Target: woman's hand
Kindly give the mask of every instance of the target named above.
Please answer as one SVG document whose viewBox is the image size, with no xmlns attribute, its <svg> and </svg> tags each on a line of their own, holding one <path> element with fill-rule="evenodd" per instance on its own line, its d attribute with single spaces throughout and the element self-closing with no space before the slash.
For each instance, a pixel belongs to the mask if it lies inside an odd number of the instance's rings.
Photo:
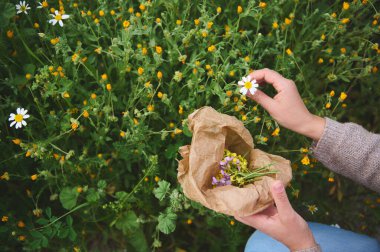
<svg viewBox="0 0 380 252">
<path fill-rule="evenodd" d="M 241 217 L 235 216 L 235 219 L 245 224 L 253 227 L 270 236 L 284 244 L 292 251 L 305 249 L 317 246 L 313 236 L 313 235 L 308 225 L 304 219 L 294 211 L 289 201 L 284 187 L 281 181 L 275 181 L 271 187 L 271 192 L 276 206 L 272 206 L 257 214 L 245 217 Z"/>
<path fill-rule="evenodd" d="M 277 93 L 273 98 L 270 97 L 260 90 L 257 90 L 254 95 L 248 94 L 249 97 L 259 103 L 264 109 L 268 111 L 273 118 L 281 125 L 293 131 L 311 138 L 314 140 L 318 141 L 322 135 L 325 125 L 325 119 L 312 114 L 308 110 L 304 104 L 293 81 L 285 78 L 275 71 L 268 69 L 255 70 L 250 75 L 251 79 L 256 79 L 258 83 L 262 84 L 267 83 L 272 84 L 275 89 L 276 89 Z"/>
</svg>

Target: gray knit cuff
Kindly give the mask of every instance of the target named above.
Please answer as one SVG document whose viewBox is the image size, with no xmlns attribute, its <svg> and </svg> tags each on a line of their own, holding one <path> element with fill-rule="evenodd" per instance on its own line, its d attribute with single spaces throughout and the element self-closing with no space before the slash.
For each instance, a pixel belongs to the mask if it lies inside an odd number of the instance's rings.
<svg viewBox="0 0 380 252">
<path fill-rule="evenodd" d="M 344 128 L 342 124 L 329 118 L 325 117 L 326 123 L 323 133 L 321 137 L 318 142 L 314 140 L 310 149 L 313 156 L 319 160 L 323 164 L 329 163 L 334 154 L 334 148 L 338 147 L 345 134 Z"/>
<path fill-rule="evenodd" d="M 292 252 L 322 252 L 322 251 L 319 245 L 317 244 L 316 246 L 306 249 L 294 251 Z"/>
</svg>

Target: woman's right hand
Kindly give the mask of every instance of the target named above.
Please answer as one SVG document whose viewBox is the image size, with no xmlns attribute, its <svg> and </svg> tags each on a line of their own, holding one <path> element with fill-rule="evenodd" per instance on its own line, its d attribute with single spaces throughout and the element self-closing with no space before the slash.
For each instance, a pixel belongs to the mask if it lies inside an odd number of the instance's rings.
<svg viewBox="0 0 380 252">
<path fill-rule="evenodd" d="M 310 113 L 303 102 L 295 84 L 293 81 L 285 78 L 277 72 L 266 68 L 266 69 L 257 70 L 250 73 L 251 79 L 256 79 L 257 82 L 261 84 L 267 83 L 272 85 L 276 89 L 277 93 L 274 97 L 270 97 L 261 90 L 257 90 L 254 95 L 248 94 L 249 97 L 261 105 L 280 125 L 293 131 L 311 138 L 317 141 L 319 140 L 323 133 L 325 125 L 325 119 Z"/>
</svg>

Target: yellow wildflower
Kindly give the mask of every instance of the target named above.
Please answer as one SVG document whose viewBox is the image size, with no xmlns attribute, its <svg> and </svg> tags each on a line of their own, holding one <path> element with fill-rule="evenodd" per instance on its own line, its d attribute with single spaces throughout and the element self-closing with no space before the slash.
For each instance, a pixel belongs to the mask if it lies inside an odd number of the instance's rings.
<svg viewBox="0 0 380 252">
<path fill-rule="evenodd" d="M 24 228 L 25 227 L 25 223 L 21 220 L 19 222 L 18 220 L 17 226 L 20 228 Z"/>
<path fill-rule="evenodd" d="M 221 7 L 217 7 L 217 13 L 221 13 L 222 12 L 222 8 Z"/>
<path fill-rule="evenodd" d="M 342 24 L 346 24 L 350 22 L 350 19 L 348 18 L 343 18 L 341 21 Z"/>
<path fill-rule="evenodd" d="M 160 100 L 163 96 L 163 93 L 162 92 L 158 92 L 157 95 L 157 96 Z"/>
<path fill-rule="evenodd" d="M 140 3 L 139 8 L 141 11 L 145 11 L 146 7 L 144 4 L 141 4 Z"/>
<path fill-rule="evenodd" d="M 113 86 L 109 83 L 105 85 L 107 86 L 106 87 L 107 91 L 111 91 L 112 87 Z"/>
<path fill-rule="evenodd" d="M 92 93 L 91 96 L 92 99 L 96 99 L 97 97 L 98 96 L 94 93 Z"/>
<path fill-rule="evenodd" d="M 99 11 L 99 16 L 101 16 L 101 17 L 105 15 L 105 12 L 102 10 Z"/>
<path fill-rule="evenodd" d="M 344 101 L 347 97 L 347 94 L 345 92 L 341 92 L 339 99 L 340 101 Z"/>
<path fill-rule="evenodd" d="M 259 7 L 263 9 L 267 7 L 267 4 L 264 2 L 259 2 Z"/>
<path fill-rule="evenodd" d="M 188 219 L 186 223 L 189 225 L 193 224 L 192 223 L 192 220 L 190 219 Z"/>
<path fill-rule="evenodd" d="M 197 27 L 200 23 L 200 20 L 199 19 L 195 19 L 194 22 L 194 23 Z"/>
<path fill-rule="evenodd" d="M 144 69 L 141 67 L 139 67 L 138 70 L 138 74 L 141 75 L 144 73 Z"/>
<path fill-rule="evenodd" d="M 8 216 L 2 216 L 2 217 L 1 221 L 4 222 L 8 222 L 9 218 Z"/>
<path fill-rule="evenodd" d="M 321 64 L 325 61 L 321 58 L 318 59 L 318 64 Z"/>
<path fill-rule="evenodd" d="M 149 112 L 153 112 L 154 110 L 154 105 L 149 104 L 147 108 L 147 109 Z"/>
<path fill-rule="evenodd" d="M 128 28 L 130 26 L 130 22 L 126 20 L 123 22 L 123 27 L 126 28 Z"/>
<path fill-rule="evenodd" d="M 10 30 L 8 30 L 7 32 L 7 36 L 10 40 L 11 39 L 14 37 L 14 31 Z"/>
<path fill-rule="evenodd" d="M 329 95 L 331 96 L 329 97 L 333 97 L 335 95 L 335 91 L 333 90 L 332 90 Z"/>
<path fill-rule="evenodd" d="M 216 51 L 216 47 L 213 45 L 212 45 L 208 47 L 208 51 L 211 52 L 212 52 Z"/>
<path fill-rule="evenodd" d="M 331 107 L 331 103 L 329 101 L 327 104 L 326 102 L 325 108 L 328 109 Z"/>
<path fill-rule="evenodd" d="M 158 71 L 157 73 L 157 77 L 158 79 L 162 79 L 163 75 L 161 71 Z"/>
<path fill-rule="evenodd" d="M 350 4 L 347 2 L 343 2 L 343 8 L 342 6 L 343 10 L 348 10 L 350 8 Z"/>
<path fill-rule="evenodd" d="M 38 176 L 37 174 L 34 174 L 30 177 L 32 181 L 33 181 L 37 180 Z"/>
<path fill-rule="evenodd" d="M 8 172 L 4 172 L 3 175 L 1 175 L 0 179 L 8 181 L 10 178 L 9 173 Z"/>
<path fill-rule="evenodd" d="M 157 46 L 155 47 L 156 53 L 161 54 L 163 50 L 161 46 Z"/>
<path fill-rule="evenodd" d="M 306 155 L 302 158 L 301 163 L 304 165 L 309 165 L 310 164 L 310 160 L 308 156 L 309 155 Z"/>
<path fill-rule="evenodd" d="M 21 142 L 22 141 L 18 138 L 14 139 L 13 138 L 12 142 L 17 145 L 19 145 Z"/>
<path fill-rule="evenodd" d="M 83 117 L 88 118 L 89 116 L 89 112 L 86 110 L 84 110 L 83 113 Z"/>
<path fill-rule="evenodd" d="M 277 128 L 272 132 L 272 136 L 277 137 L 275 136 L 279 136 L 280 128 Z"/>
<path fill-rule="evenodd" d="M 239 14 L 243 12 L 243 8 L 239 5 L 237 8 L 237 13 Z"/>
<path fill-rule="evenodd" d="M 286 48 L 286 53 L 290 56 L 294 55 L 293 54 L 292 50 L 289 48 L 287 50 Z"/>
<path fill-rule="evenodd" d="M 274 29 L 278 29 L 279 26 L 277 21 L 275 21 L 274 23 L 273 21 L 272 28 Z"/>
<path fill-rule="evenodd" d="M 292 20 L 288 18 L 285 18 L 285 23 L 286 25 L 290 25 L 292 22 Z"/>
<path fill-rule="evenodd" d="M 213 24 L 213 22 L 208 22 L 207 24 L 207 28 L 210 29 L 212 28 Z"/>
<path fill-rule="evenodd" d="M 160 18 L 156 18 L 156 23 L 161 23 L 161 19 Z"/>
<path fill-rule="evenodd" d="M 182 23 L 182 22 L 179 18 L 177 21 L 176 19 L 176 24 L 179 25 L 183 24 Z"/>
</svg>

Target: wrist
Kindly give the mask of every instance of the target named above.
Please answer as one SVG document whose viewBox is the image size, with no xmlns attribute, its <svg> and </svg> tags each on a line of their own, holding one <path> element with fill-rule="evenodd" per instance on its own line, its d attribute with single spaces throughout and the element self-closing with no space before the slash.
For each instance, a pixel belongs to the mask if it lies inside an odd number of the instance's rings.
<svg viewBox="0 0 380 252">
<path fill-rule="evenodd" d="M 305 121 L 299 130 L 298 134 L 299 133 L 316 141 L 319 141 L 323 133 L 325 126 L 326 123 L 324 118 L 311 114 L 306 118 L 306 120 Z"/>
<path fill-rule="evenodd" d="M 315 240 L 313 235 L 312 234 L 307 238 L 309 239 L 304 239 L 303 241 L 298 243 L 294 246 L 288 246 L 288 247 L 291 252 L 295 252 L 307 250 L 311 248 L 314 248 L 318 246 L 318 245 Z"/>
</svg>

